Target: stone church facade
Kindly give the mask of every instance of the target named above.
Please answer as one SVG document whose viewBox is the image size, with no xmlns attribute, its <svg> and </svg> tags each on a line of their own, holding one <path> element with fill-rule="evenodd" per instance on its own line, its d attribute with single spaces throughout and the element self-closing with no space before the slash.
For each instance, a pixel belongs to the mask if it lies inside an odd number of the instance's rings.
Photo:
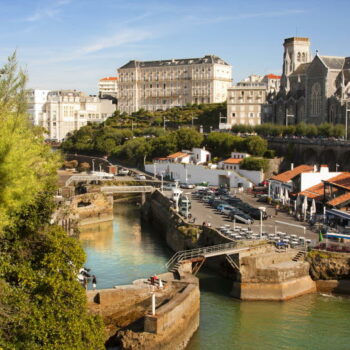
<svg viewBox="0 0 350 350">
<path fill-rule="evenodd" d="M 270 122 L 287 125 L 296 124 L 302 122 L 317 124 L 325 122 L 329 122 L 333 124 L 345 124 L 345 117 L 348 109 L 348 119 L 350 115 L 350 57 L 321 56 L 317 52 L 315 57 L 311 58 L 310 45 L 310 40 L 307 38 L 293 37 L 284 40 L 283 70 L 279 93 L 269 95 L 269 105 L 272 111 L 265 122 Z"/>
</svg>

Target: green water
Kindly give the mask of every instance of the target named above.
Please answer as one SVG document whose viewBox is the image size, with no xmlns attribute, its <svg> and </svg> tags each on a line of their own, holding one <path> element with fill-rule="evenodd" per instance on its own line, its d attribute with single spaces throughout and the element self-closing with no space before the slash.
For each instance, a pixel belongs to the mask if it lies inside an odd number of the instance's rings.
<svg viewBox="0 0 350 350">
<path fill-rule="evenodd" d="M 200 327 L 187 347 L 188 350 L 224 349 L 247 350 L 350 350 L 350 298 L 318 295 L 308 295 L 286 302 L 241 302 L 229 297 L 231 283 L 208 271 L 200 273 L 201 299 L 201 318 Z M 98 288 L 107 288 L 119 284 L 127 284 L 136 279 L 165 271 L 164 264 L 171 255 L 171 251 L 165 246 L 163 241 L 147 227 L 141 227 L 138 209 L 128 205 L 117 206 L 113 222 L 87 227 L 81 235 L 81 240 L 88 257 L 87 265 L 98 278 Z"/>
</svg>

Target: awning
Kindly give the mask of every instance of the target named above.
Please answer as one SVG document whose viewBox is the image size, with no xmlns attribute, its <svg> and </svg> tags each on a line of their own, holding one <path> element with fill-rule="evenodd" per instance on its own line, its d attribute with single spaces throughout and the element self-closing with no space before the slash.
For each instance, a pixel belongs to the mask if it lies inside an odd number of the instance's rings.
<svg viewBox="0 0 350 350">
<path fill-rule="evenodd" d="M 326 210 L 326 215 L 331 215 L 335 216 L 348 220 L 350 220 L 350 213 L 345 212 L 340 210 L 334 209 L 328 209 L 330 210 Z"/>
<path fill-rule="evenodd" d="M 339 238 L 350 239 L 350 235 L 343 234 L 337 233 L 328 233 L 323 235 L 324 238 Z"/>
</svg>

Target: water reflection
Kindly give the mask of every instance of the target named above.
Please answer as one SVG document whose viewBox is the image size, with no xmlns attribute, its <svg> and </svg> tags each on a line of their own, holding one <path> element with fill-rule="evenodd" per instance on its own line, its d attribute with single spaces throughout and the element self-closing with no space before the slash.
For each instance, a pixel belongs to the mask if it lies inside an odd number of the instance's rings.
<svg viewBox="0 0 350 350">
<path fill-rule="evenodd" d="M 165 247 L 161 238 L 151 233 L 151 231 L 147 226 L 141 225 L 139 209 L 133 205 L 122 204 L 115 207 L 113 221 L 100 224 L 94 224 L 84 227 L 80 236 L 80 239 L 87 254 L 87 266 L 92 269 L 93 273 L 97 276 L 99 288 L 109 288 L 115 285 L 129 283 L 136 279 L 149 276 L 153 274 L 165 271 L 165 264 L 172 253 Z"/>
</svg>

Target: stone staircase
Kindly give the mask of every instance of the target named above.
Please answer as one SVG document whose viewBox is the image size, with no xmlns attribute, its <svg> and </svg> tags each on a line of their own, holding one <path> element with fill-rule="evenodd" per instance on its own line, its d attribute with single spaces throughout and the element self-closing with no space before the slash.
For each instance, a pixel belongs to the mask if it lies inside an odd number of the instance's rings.
<svg viewBox="0 0 350 350">
<path fill-rule="evenodd" d="M 294 257 L 292 260 L 292 261 L 296 262 L 300 260 L 300 259 L 305 257 L 306 253 L 305 251 L 300 250 Z"/>
</svg>

